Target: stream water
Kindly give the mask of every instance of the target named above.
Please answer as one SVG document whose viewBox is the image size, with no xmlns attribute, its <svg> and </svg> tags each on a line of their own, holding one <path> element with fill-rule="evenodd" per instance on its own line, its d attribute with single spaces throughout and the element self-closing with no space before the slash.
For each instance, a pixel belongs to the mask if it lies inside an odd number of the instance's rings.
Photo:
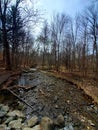
<svg viewBox="0 0 98 130">
<path fill-rule="evenodd" d="M 36 115 L 40 118 L 39 119 L 44 116 L 47 116 L 53 119 L 57 117 L 59 114 L 63 114 L 64 116 L 65 112 L 63 107 L 63 110 L 61 106 L 61 108 L 57 106 L 59 105 L 52 106 L 57 102 L 58 98 L 56 95 L 52 95 L 51 100 L 52 102 L 53 100 L 53 103 L 47 100 L 48 96 L 50 95 L 48 95 L 51 91 L 55 91 L 51 88 L 54 87 L 56 87 L 57 83 L 57 79 L 53 77 L 49 77 L 46 75 L 45 75 L 42 73 L 35 70 L 33 70 L 33 73 L 23 73 L 19 79 L 17 80 L 16 85 L 22 86 L 26 87 L 25 86 L 29 87 L 31 86 L 35 88 L 33 90 L 32 88 L 28 91 L 24 91 L 23 89 L 19 89 L 18 93 L 20 93 L 20 97 L 22 97 L 22 99 L 29 103 L 33 108 L 33 109 L 25 105 L 24 110 L 24 114 L 25 112 L 28 119 L 32 117 L 32 115 Z M 74 130 L 73 125 L 73 123 L 69 120 L 71 120 L 71 116 L 70 118 L 69 115 L 66 114 L 65 117 L 66 123 L 66 127 L 63 127 L 65 128 L 61 130 Z M 63 84 L 58 82 L 59 84 L 59 85 Z M 45 90 L 46 88 L 47 92 L 45 92 Z"/>
</svg>

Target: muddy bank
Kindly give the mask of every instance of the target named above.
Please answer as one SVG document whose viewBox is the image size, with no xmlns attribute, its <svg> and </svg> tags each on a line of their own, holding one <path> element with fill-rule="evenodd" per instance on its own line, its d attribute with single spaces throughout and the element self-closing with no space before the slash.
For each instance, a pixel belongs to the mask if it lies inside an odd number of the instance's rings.
<svg viewBox="0 0 98 130">
<path fill-rule="evenodd" d="M 76 85 L 77 87 L 82 89 L 87 95 L 91 97 L 94 102 L 98 104 L 98 86 L 97 88 L 98 81 L 93 78 L 88 76 L 89 77 L 83 77 L 82 75 L 76 74 L 74 73 L 76 72 L 70 73 L 72 72 L 63 72 L 49 71 L 50 72 L 46 71 L 42 71 L 42 72 L 47 74 L 50 75 L 54 76 L 60 79 L 63 79 L 67 81 L 72 84 Z"/>
<path fill-rule="evenodd" d="M 11 85 L 12 85 L 13 81 L 17 79 L 18 79 L 19 75 L 23 72 L 21 71 L 14 71 L 16 72 L 10 71 L 3 71 L 5 72 L 0 72 L 0 90 L 5 89 Z"/>
</svg>

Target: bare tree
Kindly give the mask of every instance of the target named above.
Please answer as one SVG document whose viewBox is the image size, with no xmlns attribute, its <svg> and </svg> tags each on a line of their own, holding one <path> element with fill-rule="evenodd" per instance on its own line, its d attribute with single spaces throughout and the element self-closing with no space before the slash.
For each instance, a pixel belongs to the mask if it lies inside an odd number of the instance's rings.
<svg viewBox="0 0 98 130">
<path fill-rule="evenodd" d="M 72 47 L 71 36 L 68 32 L 65 37 L 63 49 L 63 52 L 62 56 L 65 68 L 70 71 L 71 71 L 71 64 L 72 62 L 71 61 L 72 57 L 71 59 L 72 55 Z"/>
<path fill-rule="evenodd" d="M 55 57 L 54 55 L 55 59 L 55 66 L 57 71 L 59 71 L 60 65 L 60 56 L 61 48 L 60 48 L 62 45 L 62 41 L 64 36 L 65 26 L 66 28 L 65 24 L 66 25 L 68 21 L 68 16 L 67 16 L 64 14 L 58 14 L 53 16 L 53 20 L 51 26 L 52 30 L 51 28 L 52 34 L 51 36 L 53 37 L 51 37 L 53 44 L 54 53 Z"/>
<path fill-rule="evenodd" d="M 98 38 L 98 13 L 97 8 L 98 10 L 98 4 L 91 4 L 93 5 L 89 6 L 86 12 L 86 17 L 89 23 L 89 33 L 90 33 L 93 40 L 93 61 L 94 63 L 94 58 L 96 55 L 96 71 L 98 71 L 98 46 L 97 42 Z"/>
<path fill-rule="evenodd" d="M 76 15 L 74 22 L 71 18 L 70 23 L 70 37 L 71 35 L 70 39 L 71 37 L 72 49 L 72 64 L 71 67 L 72 65 L 71 69 L 73 70 L 76 69 L 76 62 L 75 64 L 76 60 L 76 44 L 78 40 L 78 33 L 80 21 L 80 18 L 78 14 L 77 17 Z"/>
<path fill-rule="evenodd" d="M 42 44 L 42 49 L 43 47 L 42 52 L 43 50 L 42 59 L 42 65 L 44 68 L 45 64 L 45 59 L 47 51 L 47 49 L 49 42 L 49 29 L 47 21 L 45 19 L 43 26 L 42 31 L 39 37 L 39 40 Z"/>
<path fill-rule="evenodd" d="M 82 60 L 81 58 L 82 63 L 81 64 L 81 69 L 84 77 L 85 75 L 86 77 L 87 72 L 88 64 L 87 60 L 88 61 L 87 59 L 88 55 L 88 43 L 89 35 L 88 24 L 88 20 L 84 18 L 86 17 L 82 16 L 81 15 L 80 24 L 80 32 L 81 36 L 80 34 L 81 40 L 81 45 L 82 49 L 81 47 L 82 51 L 81 56 Z"/>
<path fill-rule="evenodd" d="M 33 8 L 34 5 L 31 7 L 26 8 L 26 1 L 22 0 L 15 0 L 14 2 L 10 0 L 0 0 L 0 30 L 2 34 L 3 48 L 3 57 L 6 68 L 7 69 L 11 69 L 12 67 L 12 66 L 17 68 L 18 66 L 18 59 L 16 55 L 18 55 L 18 47 L 20 47 L 19 45 L 22 43 L 21 40 L 25 32 L 28 31 L 27 26 L 33 24 L 33 25 L 37 23 L 39 18 L 39 12 L 38 10 Z M 33 5 L 32 1 L 31 2 Z M 12 52 L 11 50 L 12 48 Z"/>
<path fill-rule="evenodd" d="M 4 51 L 3 52 L 3 58 L 6 68 L 7 69 L 11 69 L 10 53 L 9 45 L 7 37 L 8 30 L 6 24 L 7 26 L 7 13 L 8 5 L 10 1 L 8 0 L 0 0 L 0 18 L 2 27 L 1 25 L 2 34 L 3 46 Z"/>
<path fill-rule="evenodd" d="M 16 0 L 14 4 L 14 5 L 11 6 L 9 13 L 9 19 L 7 19 L 11 22 L 9 24 L 11 25 L 8 25 L 12 27 L 12 28 L 10 32 L 11 37 L 10 40 L 11 38 L 12 52 L 11 54 L 12 58 L 12 67 L 18 68 L 17 67 L 18 63 L 17 62 L 17 56 L 16 56 L 18 52 L 18 48 L 20 40 L 20 36 L 21 38 L 24 32 L 23 27 L 22 17 L 21 19 L 20 13 L 19 6 L 22 1 L 23 0 Z"/>
</svg>

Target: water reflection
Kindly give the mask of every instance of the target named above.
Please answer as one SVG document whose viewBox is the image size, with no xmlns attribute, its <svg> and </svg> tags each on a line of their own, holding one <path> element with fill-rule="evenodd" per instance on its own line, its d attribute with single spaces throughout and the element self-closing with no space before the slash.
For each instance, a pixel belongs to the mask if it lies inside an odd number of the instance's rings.
<svg viewBox="0 0 98 130">
<path fill-rule="evenodd" d="M 17 84 L 20 86 L 32 86 L 32 80 L 31 79 L 32 75 L 30 73 L 26 74 L 28 73 L 25 74 L 25 73 L 21 75 L 17 81 L 16 85 Z"/>
<path fill-rule="evenodd" d="M 29 81 L 30 77 L 30 76 L 26 74 L 27 75 L 24 74 L 19 78 L 18 83 L 20 86 L 26 86 L 30 84 L 30 79 Z"/>
</svg>

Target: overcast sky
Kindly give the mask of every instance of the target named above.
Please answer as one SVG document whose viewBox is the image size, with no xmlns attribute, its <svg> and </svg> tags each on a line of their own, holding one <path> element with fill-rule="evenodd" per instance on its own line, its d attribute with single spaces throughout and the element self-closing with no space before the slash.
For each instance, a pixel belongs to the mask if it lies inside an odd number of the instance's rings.
<svg viewBox="0 0 98 130">
<path fill-rule="evenodd" d="M 58 12 L 62 13 L 62 12 L 67 14 L 74 18 L 76 14 L 80 12 L 81 13 L 87 6 L 92 0 L 35 0 L 35 5 L 37 9 L 38 7 L 40 11 L 41 10 L 44 14 L 44 18 L 48 20 L 48 22 L 51 21 L 51 17 L 52 17 L 54 13 L 60 13 Z M 35 33 L 40 32 L 40 30 L 42 23 L 40 23 L 40 26 L 36 26 Z M 28 2 L 31 0 L 25 0 Z M 30 4 L 29 5 L 30 7 Z"/>
<path fill-rule="evenodd" d="M 62 12 L 67 14 L 74 18 L 76 14 L 77 13 L 78 13 L 84 10 L 87 5 L 93 0 L 34 0 L 37 1 L 37 6 L 43 13 L 44 11 L 44 18 L 48 20 L 48 22 L 52 20 L 51 19 L 54 13 L 60 13 L 58 12 L 62 13 Z M 35 33 L 40 32 L 41 26 L 36 26 Z M 40 25 L 42 25 L 41 23 Z"/>
<path fill-rule="evenodd" d="M 42 9 L 46 11 L 46 15 L 48 18 L 52 16 L 50 15 L 53 15 L 53 12 L 64 12 L 68 14 L 73 17 L 74 17 L 76 13 L 80 12 L 88 5 L 91 0 L 39 0 L 39 2 L 40 8 L 44 8 Z"/>
</svg>

